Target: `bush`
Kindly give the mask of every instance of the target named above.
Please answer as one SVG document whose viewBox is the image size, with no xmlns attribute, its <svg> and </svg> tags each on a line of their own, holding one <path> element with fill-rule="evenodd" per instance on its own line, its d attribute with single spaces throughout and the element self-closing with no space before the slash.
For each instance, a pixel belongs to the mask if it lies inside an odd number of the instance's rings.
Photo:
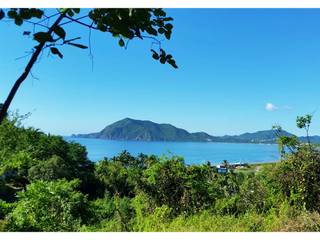
<svg viewBox="0 0 320 240">
<path fill-rule="evenodd" d="M 287 155 L 287 157 L 279 163 L 276 173 L 276 178 L 278 182 L 279 187 L 284 195 L 289 199 L 291 205 L 295 206 L 311 211 L 320 211 L 320 152 L 308 146 L 302 146 L 297 152 L 293 154 Z"/>
<path fill-rule="evenodd" d="M 53 182 L 37 181 L 27 186 L 26 191 L 20 192 L 18 195 L 18 201 L 15 208 L 13 210 L 7 217 L 8 222 L 7 226 L 9 230 L 14 231 L 77 231 L 82 223 L 84 223 L 88 214 L 86 211 L 88 203 L 86 197 L 81 193 L 75 190 L 79 184 L 79 180 L 74 180 L 70 182 L 63 180 L 59 180 Z"/>
</svg>

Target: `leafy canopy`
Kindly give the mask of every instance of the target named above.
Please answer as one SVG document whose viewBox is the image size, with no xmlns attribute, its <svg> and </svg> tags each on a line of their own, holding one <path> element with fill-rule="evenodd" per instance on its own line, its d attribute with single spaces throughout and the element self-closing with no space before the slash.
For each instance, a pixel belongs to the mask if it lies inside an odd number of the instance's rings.
<svg viewBox="0 0 320 240">
<path fill-rule="evenodd" d="M 151 47 L 152 58 L 163 64 L 167 63 L 177 69 L 176 63 L 171 54 L 167 54 L 162 47 L 162 41 L 160 37 L 170 40 L 173 28 L 172 22 L 173 18 L 168 16 L 164 10 L 160 9 L 103 9 L 97 8 L 80 10 L 79 8 L 67 9 L 60 9 L 55 13 L 51 15 L 47 15 L 44 9 L 22 8 L 12 8 L 7 10 L 0 9 L 0 19 L 8 19 L 13 21 L 17 26 L 21 26 L 25 24 L 30 24 L 34 26 L 33 34 L 33 38 L 38 44 L 35 49 L 39 48 L 40 44 L 44 44 L 44 48 L 49 48 L 51 53 L 62 59 L 64 54 L 61 51 L 61 47 L 66 45 L 82 49 L 86 49 L 89 47 L 76 41 L 82 37 L 71 38 L 65 28 L 68 24 L 77 24 L 91 30 L 108 33 L 116 39 L 120 47 L 126 48 L 130 40 L 137 39 L 150 39 L 157 48 Z M 59 19 L 56 25 L 51 26 L 43 24 L 51 19 L 55 20 Z M 28 30 L 24 31 L 24 35 L 30 35 L 32 31 Z M 80 12 L 84 12 L 81 16 Z"/>
</svg>

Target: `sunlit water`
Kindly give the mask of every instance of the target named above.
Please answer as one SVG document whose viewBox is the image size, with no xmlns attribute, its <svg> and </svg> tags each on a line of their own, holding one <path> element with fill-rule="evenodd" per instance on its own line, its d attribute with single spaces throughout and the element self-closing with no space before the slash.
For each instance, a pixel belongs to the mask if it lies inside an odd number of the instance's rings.
<svg viewBox="0 0 320 240">
<path fill-rule="evenodd" d="M 126 150 L 136 157 L 139 153 L 161 155 L 165 154 L 168 155 L 176 155 L 183 156 L 187 164 L 201 164 L 209 161 L 214 164 L 220 163 L 224 160 L 227 160 L 232 163 L 233 162 L 256 163 L 278 161 L 279 156 L 276 144 L 257 144 L 235 143 L 214 143 L 192 142 L 153 142 L 131 141 L 119 141 L 95 139 L 81 138 L 65 137 L 66 140 L 80 143 L 87 148 L 89 160 L 96 161 L 103 159 L 105 157 L 112 157 L 117 155 L 121 152 Z"/>
</svg>

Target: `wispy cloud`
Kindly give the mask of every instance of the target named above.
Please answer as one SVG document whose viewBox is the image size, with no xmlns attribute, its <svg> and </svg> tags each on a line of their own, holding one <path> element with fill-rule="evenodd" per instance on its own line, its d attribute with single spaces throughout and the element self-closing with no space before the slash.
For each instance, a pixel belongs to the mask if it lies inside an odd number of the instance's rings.
<svg viewBox="0 0 320 240">
<path fill-rule="evenodd" d="M 287 105 L 282 106 L 278 106 L 272 103 L 266 103 L 265 108 L 268 111 L 273 112 L 271 111 L 282 110 L 290 110 L 293 108 Z"/>
<path fill-rule="evenodd" d="M 289 110 L 291 110 L 293 108 L 287 105 L 284 106 L 282 106 L 282 109 Z"/>
<path fill-rule="evenodd" d="M 274 111 L 278 110 L 278 107 L 271 103 L 267 103 L 265 107 L 266 110 L 269 111 Z"/>
</svg>

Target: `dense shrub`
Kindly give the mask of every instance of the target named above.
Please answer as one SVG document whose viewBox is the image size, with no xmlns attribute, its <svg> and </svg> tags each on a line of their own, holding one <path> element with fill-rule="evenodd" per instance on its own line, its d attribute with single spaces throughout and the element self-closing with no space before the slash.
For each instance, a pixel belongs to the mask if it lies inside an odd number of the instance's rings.
<svg viewBox="0 0 320 240">
<path fill-rule="evenodd" d="M 81 225 L 81 224 L 85 222 L 87 215 L 86 211 L 88 203 L 87 198 L 81 193 L 75 190 L 79 186 L 79 181 L 75 180 L 68 182 L 65 180 L 59 180 L 50 182 L 42 181 L 37 181 L 28 185 L 26 191 L 21 192 L 17 195 L 19 200 L 11 213 L 7 217 L 7 229 L 13 231 L 77 231 Z"/>
<path fill-rule="evenodd" d="M 32 128 L 23 128 L 18 117 L 0 124 L 0 231 L 7 231 L 320 231 L 320 151 L 309 143 L 303 144 L 297 142 L 297 138 L 286 137 L 281 139 L 281 148 L 282 158 L 280 162 L 260 167 L 258 171 L 252 167 L 248 172 L 229 169 L 228 173 L 220 174 L 215 167 L 208 164 L 187 166 L 181 157 L 174 156 L 166 157 L 149 156 L 141 154 L 135 157 L 125 151 L 117 156 L 94 163 L 88 160 L 85 148 L 79 144 L 66 142 L 62 137 L 48 135 Z M 286 154 L 285 150 L 289 146 L 292 151 Z"/>
<path fill-rule="evenodd" d="M 278 164 L 276 171 L 276 177 L 279 187 L 283 193 L 290 201 L 292 205 L 297 206 L 301 208 L 313 211 L 313 210 L 320 211 L 320 153 L 319 151 L 308 146 L 302 146 L 296 153 L 288 155 L 287 157 Z"/>
</svg>

